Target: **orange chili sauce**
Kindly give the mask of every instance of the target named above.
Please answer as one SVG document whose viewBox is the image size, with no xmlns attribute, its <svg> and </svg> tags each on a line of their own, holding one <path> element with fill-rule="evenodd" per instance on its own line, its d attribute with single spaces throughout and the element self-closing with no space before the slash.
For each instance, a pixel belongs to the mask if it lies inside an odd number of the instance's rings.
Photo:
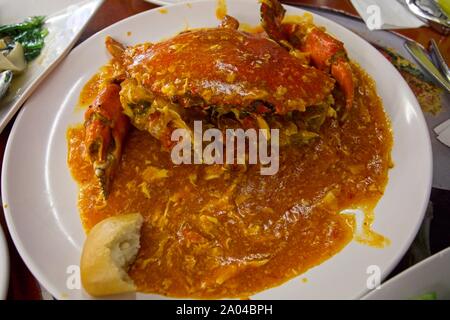
<svg viewBox="0 0 450 320">
<path fill-rule="evenodd" d="M 147 133 L 132 129 L 127 139 L 120 166 L 107 202 L 99 201 L 99 192 L 91 164 L 86 161 L 83 140 L 84 130 L 82 126 L 68 128 L 68 164 L 73 177 L 80 185 L 79 206 L 81 220 L 87 231 L 106 217 L 133 212 L 140 212 L 145 220 L 141 235 L 141 249 L 129 273 L 140 291 L 178 297 L 210 298 L 247 297 L 259 291 L 281 284 L 332 257 L 353 239 L 373 246 L 382 247 L 388 243 L 387 239 L 371 231 L 372 210 L 382 195 L 387 182 L 391 159 L 392 136 L 390 126 L 373 82 L 357 65 L 352 66 L 360 88 L 356 91 L 355 106 L 344 124 L 340 125 L 328 120 L 321 129 L 321 137 L 308 145 L 299 147 L 291 146 L 280 149 L 280 170 L 275 176 L 261 176 L 256 165 L 240 171 L 222 170 L 218 167 L 202 165 L 174 166 L 168 153 L 161 151 L 160 144 Z M 353 217 L 339 213 L 347 208 L 363 208 L 367 217 L 361 234 L 355 234 L 355 222 Z M 98 87 L 98 78 L 94 77 L 85 87 L 79 99 L 85 104 L 92 100 Z"/>
</svg>

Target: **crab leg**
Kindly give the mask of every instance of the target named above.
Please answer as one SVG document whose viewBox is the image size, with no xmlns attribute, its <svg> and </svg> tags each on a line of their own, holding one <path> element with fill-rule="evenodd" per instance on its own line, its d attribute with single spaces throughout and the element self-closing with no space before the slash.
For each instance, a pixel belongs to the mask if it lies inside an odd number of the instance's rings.
<svg viewBox="0 0 450 320">
<path fill-rule="evenodd" d="M 119 96 L 120 86 L 113 83 L 107 85 L 99 94 L 93 103 L 85 113 L 85 143 L 87 155 L 89 160 L 93 165 L 95 175 L 98 180 L 103 198 L 106 199 L 109 193 L 110 185 L 112 179 L 117 169 L 121 156 L 123 143 L 129 128 L 129 120 L 127 116 L 122 113 L 122 107 Z"/>
<path fill-rule="evenodd" d="M 334 77 L 344 93 L 346 100 L 346 109 L 352 108 L 354 97 L 354 82 L 352 69 L 344 47 L 343 43 L 328 34 L 320 28 L 314 27 L 302 31 L 299 25 L 289 24 L 282 24 L 286 12 L 278 0 L 261 0 L 261 18 L 263 27 L 270 38 L 289 50 L 296 49 L 308 53 L 312 64 L 319 69 L 329 72 Z"/>
<path fill-rule="evenodd" d="M 353 72 L 346 52 L 343 43 L 336 39 L 319 28 L 316 27 L 308 32 L 302 45 L 301 50 L 310 53 L 311 60 L 314 66 L 322 70 L 325 70 L 330 72 L 340 86 L 346 98 L 346 108 L 349 109 L 352 107 L 354 98 L 354 85 Z"/>
</svg>

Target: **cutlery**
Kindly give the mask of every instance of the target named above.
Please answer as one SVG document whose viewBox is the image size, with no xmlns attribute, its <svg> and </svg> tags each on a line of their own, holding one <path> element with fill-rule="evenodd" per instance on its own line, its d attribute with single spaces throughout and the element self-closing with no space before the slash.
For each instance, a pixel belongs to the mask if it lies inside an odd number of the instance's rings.
<svg viewBox="0 0 450 320">
<path fill-rule="evenodd" d="M 426 20 L 432 28 L 441 33 L 445 35 L 450 34 L 450 20 L 448 16 L 440 8 L 438 4 L 433 1 L 429 0 L 406 0 L 406 4 L 410 11 L 420 18 Z"/>
<path fill-rule="evenodd" d="M 10 85 L 13 75 L 12 71 L 8 70 L 7 70 L 0 73 L 0 99 L 5 95 Z"/>
<path fill-rule="evenodd" d="M 441 70 L 441 71 L 450 83 L 450 70 L 440 51 L 436 42 L 433 38 L 430 41 L 430 51 L 432 55 L 432 58 L 434 58 L 435 62 Z"/>
<path fill-rule="evenodd" d="M 422 68 L 426 70 L 439 84 L 449 92 L 450 92 L 450 83 L 441 73 L 433 63 L 428 56 L 428 55 L 424 49 L 416 43 L 409 41 L 405 41 L 405 47 L 408 51 Z"/>
</svg>

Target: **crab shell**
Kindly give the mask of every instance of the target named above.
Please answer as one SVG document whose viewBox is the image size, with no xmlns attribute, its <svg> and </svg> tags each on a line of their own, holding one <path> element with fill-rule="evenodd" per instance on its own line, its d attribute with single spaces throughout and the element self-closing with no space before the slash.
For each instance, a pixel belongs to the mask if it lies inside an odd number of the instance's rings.
<svg viewBox="0 0 450 320">
<path fill-rule="evenodd" d="M 254 110 L 257 104 L 262 104 L 273 109 L 279 115 L 295 110 L 304 111 L 306 107 L 320 104 L 325 101 L 333 89 L 335 81 L 325 73 L 315 68 L 303 65 L 301 61 L 275 42 L 259 34 L 251 34 L 229 28 L 218 28 L 200 29 L 182 33 L 168 40 L 154 44 L 142 44 L 127 48 L 123 54 L 121 63 L 126 71 L 126 76 L 133 79 L 150 94 L 156 98 L 163 98 L 187 108 L 194 106 L 206 108 L 213 106 L 243 110 Z"/>
</svg>

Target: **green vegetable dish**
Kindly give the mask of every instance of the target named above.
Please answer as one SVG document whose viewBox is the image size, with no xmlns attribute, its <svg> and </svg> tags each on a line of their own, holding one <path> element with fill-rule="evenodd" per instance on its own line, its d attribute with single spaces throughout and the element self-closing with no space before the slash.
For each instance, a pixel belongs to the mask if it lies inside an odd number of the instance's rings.
<svg viewBox="0 0 450 320">
<path fill-rule="evenodd" d="M 49 31 L 44 27 L 45 21 L 45 16 L 31 17 L 20 23 L 5 25 L 0 25 L 0 99 L 5 95 L 12 79 L 14 75 L 22 73 L 26 68 L 29 62 L 39 56 L 44 46 L 44 40 Z"/>
<path fill-rule="evenodd" d="M 44 38 L 48 35 L 48 30 L 44 28 L 45 16 L 34 16 L 36 17 L 31 17 L 21 23 L 0 26 L 0 50 L 8 49 L 13 50 L 15 42 L 19 42 L 23 47 L 24 55 L 27 61 L 30 61 L 36 58 L 41 52 L 44 46 Z M 2 42 L 6 47 L 2 49 Z"/>
</svg>

